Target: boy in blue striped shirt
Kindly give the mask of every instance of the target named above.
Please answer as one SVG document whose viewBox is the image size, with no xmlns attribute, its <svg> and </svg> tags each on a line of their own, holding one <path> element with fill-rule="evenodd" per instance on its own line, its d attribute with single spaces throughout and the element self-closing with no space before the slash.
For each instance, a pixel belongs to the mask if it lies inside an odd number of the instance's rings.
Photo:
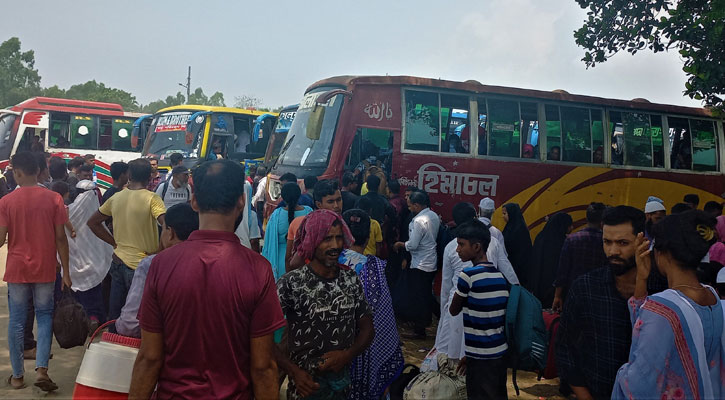
<svg viewBox="0 0 725 400">
<path fill-rule="evenodd" d="M 486 251 L 490 242 L 490 232 L 482 222 L 475 220 L 462 225 L 456 230 L 458 247 L 457 252 L 462 261 L 470 261 L 474 266 L 466 268 L 460 273 L 456 292 L 450 306 L 450 313 L 454 316 L 463 311 L 465 345 L 467 354 L 461 362 L 466 367 L 466 385 L 469 399 L 507 399 L 506 381 L 507 377 L 507 369 L 505 359 L 507 344 L 504 330 L 506 307 L 509 293 L 507 282 L 503 276 L 486 257 Z"/>
</svg>

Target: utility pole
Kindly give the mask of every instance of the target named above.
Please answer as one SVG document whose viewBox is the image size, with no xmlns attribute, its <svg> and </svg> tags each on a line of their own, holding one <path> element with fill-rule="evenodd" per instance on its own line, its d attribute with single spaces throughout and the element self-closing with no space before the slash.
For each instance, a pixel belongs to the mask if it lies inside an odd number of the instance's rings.
<svg viewBox="0 0 725 400">
<path fill-rule="evenodd" d="M 186 100 L 186 104 L 190 104 L 190 91 L 191 83 L 190 85 L 191 77 L 191 66 L 188 67 L 188 72 L 186 85 L 179 83 L 179 86 L 186 88 L 187 93 Z"/>
</svg>

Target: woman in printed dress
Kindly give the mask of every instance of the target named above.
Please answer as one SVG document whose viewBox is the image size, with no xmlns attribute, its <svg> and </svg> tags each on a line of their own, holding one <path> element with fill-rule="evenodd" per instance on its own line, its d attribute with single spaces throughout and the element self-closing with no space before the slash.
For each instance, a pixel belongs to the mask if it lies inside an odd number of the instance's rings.
<svg viewBox="0 0 725 400">
<path fill-rule="evenodd" d="M 722 399 L 725 395 L 725 379 L 723 365 L 725 342 L 723 307 L 714 289 L 698 282 L 696 268 L 718 236 L 715 231 L 716 219 L 701 211 L 693 210 L 681 214 L 671 215 L 653 226 L 652 244 L 640 234 L 637 239 L 637 275 L 634 295 L 629 301 L 633 324 L 633 332 L 629 360 L 618 372 L 612 396 L 613 399 Z M 651 252 L 658 270 L 668 279 L 669 290 L 647 297 L 646 281 L 651 267 Z"/>
</svg>

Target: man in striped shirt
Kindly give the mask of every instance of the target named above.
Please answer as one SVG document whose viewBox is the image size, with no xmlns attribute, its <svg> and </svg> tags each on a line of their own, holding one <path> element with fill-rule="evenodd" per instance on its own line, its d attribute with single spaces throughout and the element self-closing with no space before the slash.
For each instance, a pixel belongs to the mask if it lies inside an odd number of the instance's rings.
<svg viewBox="0 0 725 400">
<path fill-rule="evenodd" d="M 460 226 L 457 230 L 457 253 L 463 262 L 470 261 L 474 266 L 466 268 L 460 273 L 456 292 L 450 306 L 450 313 L 454 316 L 463 311 L 465 346 L 465 358 L 460 362 L 466 366 L 466 385 L 469 399 L 507 399 L 506 385 L 507 373 L 505 358 L 507 348 L 506 337 L 504 332 L 506 307 L 509 294 L 506 279 L 487 259 L 486 254 L 491 238 L 490 232 L 482 222 L 475 220 Z"/>
</svg>

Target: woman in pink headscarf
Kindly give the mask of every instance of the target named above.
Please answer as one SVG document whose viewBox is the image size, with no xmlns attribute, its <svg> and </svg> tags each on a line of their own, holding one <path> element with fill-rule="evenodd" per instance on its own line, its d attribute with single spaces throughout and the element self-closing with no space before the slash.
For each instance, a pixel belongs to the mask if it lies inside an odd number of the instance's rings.
<svg viewBox="0 0 725 400">
<path fill-rule="evenodd" d="M 720 264 L 725 266 L 725 216 L 718 216 L 717 219 L 716 229 L 718 236 L 718 242 L 711 247 L 709 251 L 709 257 L 711 262 L 716 262 Z"/>
</svg>

